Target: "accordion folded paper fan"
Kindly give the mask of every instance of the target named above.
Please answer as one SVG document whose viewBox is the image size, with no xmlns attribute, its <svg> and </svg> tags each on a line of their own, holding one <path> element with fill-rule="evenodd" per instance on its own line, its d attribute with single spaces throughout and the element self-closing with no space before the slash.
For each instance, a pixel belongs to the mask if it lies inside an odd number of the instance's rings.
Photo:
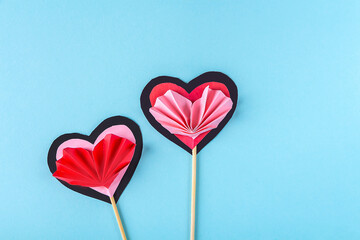
<svg viewBox="0 0 360 240">
<path fill-rule="evenodd" d="M 158 77 L 150 81 L 145 87 L 141 96 L 141 107 L 147 119 L 154 128 L 171 141 L 181 147 L 192 155 L 192 183 L 191 206 L 191 224 L 190 239 L 194 240 L 195 232 L 195 206 L 196 184 L 196 156 L 221 130 L 231 118 L 236 108 L 238 95 L 235 83 L 225 74 L 218 72 L 207 72 L 186 83 L 177 78 L 165 76 Z"/>
<path fill-rule="evenodd" d="M 48 163 L 51 173 L 65 186 L 77 192 L 112 204 L 122 237 L 125 240 L 126 236 L 124 230 L 116 205 L 116 203 L 130 180 L 136 168 L 140 158 L 142 150 L 142 137 L 140 129 L 136 123 L 126 117 L 116 116 L 105 120 L 88 136 L 76 133 L 62 135 L 55 140 L 51 146 L 48 155 Z"/>
</svg>

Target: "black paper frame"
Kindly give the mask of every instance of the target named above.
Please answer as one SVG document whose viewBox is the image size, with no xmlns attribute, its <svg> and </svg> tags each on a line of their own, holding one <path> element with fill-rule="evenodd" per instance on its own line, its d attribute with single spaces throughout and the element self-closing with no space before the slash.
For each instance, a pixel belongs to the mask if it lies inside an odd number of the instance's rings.
<svg viewBox="0 0 360 240">
<path fill-rule="evenodd" d="M 147 84 L 142 92 L 140 99 L 141 107 L 144 114 L 147 119 L 152 126 L 165 137 L 179 146 L 191 154 L 192 154 L 192 150 L 173 134 L 172 134 L 159 123 L 152 115 L 149 110 L 152 106 L 150 100 L 150 94 L 154 87 L 162 83 L 173 83 L 183 88 L 189 93 L 197 87 L 205 83 L 210 82 L 218 82 L 224 84 L 228 89 L 233 105 L 232 109 L 229 112 L 216 128 L 210 131 L 200 142 L 197 146 L 197 152 L 200 152 L 211 140 L 215 138 L 218 134 L 225 126 L 232 116 L 235 110 L 237 105 L 238 93 L 237 87 L 233 80 L 229 77 L 223 73 L 219 72 L 210 71 L 202 74 L 192 80 L 188 83 L 184 82 L 178 78 L 167 76 L 160 76 L 153 79 Z"/>
</svg>

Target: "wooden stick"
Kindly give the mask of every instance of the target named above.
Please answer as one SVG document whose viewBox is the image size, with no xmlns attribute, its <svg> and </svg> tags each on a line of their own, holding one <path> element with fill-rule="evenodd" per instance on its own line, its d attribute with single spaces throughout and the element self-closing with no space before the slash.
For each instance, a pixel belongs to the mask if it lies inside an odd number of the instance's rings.
<svg viewBox="0 0 360 240">
<path fill-rule="evenodd" d="M 122 237 L 123 240 L 127 240 L 125 233 L 120 217 L 116 204 L 116 203 L 113 196 L 111 197 L 110 198 L 110 199 L 113 209 L 114 210 L 117 221 Z"/>
<path fill-rule="evenodd" d="M 195 239 L 195 210 L 196 192 L 196 160 L 197 148 L 196 145 L 192 151 L 192 183 L 191 202 L 191 226 L 190 239 L 193 240 Z"/>
</svg>

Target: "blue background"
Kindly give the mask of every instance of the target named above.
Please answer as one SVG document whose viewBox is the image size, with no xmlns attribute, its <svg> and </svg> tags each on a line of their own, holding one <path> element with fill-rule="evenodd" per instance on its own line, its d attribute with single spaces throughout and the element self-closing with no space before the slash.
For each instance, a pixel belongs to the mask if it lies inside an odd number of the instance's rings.
<svg viewBox="0 0 360 240">
<path fill-rule="evenodd" d="M 204 72 L 212 70 L 224 72 L 234 79 L 239 89 L 239 105 L 233 117 L 225 128 L 198 156 L 197 239 L 288 239 L 360 239 L 360 9 L 360 1 L 135 1 L 4 1 L 0 2 L 0 206 L 0 239 L 119 239 L 120 235 L 111 206 L 67 189 L 51 176 L 47 164 L 47 151 L 53 140 L 63 133 L 76 132 L 88 134 L 103 120 L 114 115 L 124 115 L 136 121 L 142 129 L 144 140 L 143 156 L 133 177 L 118 203 L 129 239 L 189 239 L 191 158 L 189 154 L 165 138 L 152 128 L 143 115 L 139 105 L 140 92 L 149 80 L 160 75 L 175 76 L 188 81 Z"/>
</svg>

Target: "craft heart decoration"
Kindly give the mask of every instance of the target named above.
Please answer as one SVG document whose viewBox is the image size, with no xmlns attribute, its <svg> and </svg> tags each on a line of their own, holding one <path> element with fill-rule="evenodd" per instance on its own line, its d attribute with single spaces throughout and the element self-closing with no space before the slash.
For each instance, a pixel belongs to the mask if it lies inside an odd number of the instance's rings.
<svg viewBox="0 0 360 240">
<path fill-rule="evenodd" d="M 88 136 L 76 133 L 62 135 L 53 142 L 49 150 L 48 157 L 48 164 L 51 172 L 62 184 L 71 189 L 84 195 L 88 196 L 110 203 L 110 197 L 114 197 L 116 202 L 129 182 L 136 168 L 140 158 L 142 150 L 142 137 L 140 129 L 136 123 L 126 117 L 116 116 L 105 120 Z"/>
<path fill-rule="evenodd" d="M 150 124 L 163 135 L 190 153 L 192 153 L 192 149 L 197 145 L 197 153 L 217 135 L 231 118 L 235 110 L 237 103 L 237 88 L 234 82 L 225 74 L 218 72 L 207 72 L 186 83 L 177 78 L 165 76 L 161 76 L 154 79 L 149 82 L 144 89 L 141 95 L 141 107 Z"/>
</svg>

